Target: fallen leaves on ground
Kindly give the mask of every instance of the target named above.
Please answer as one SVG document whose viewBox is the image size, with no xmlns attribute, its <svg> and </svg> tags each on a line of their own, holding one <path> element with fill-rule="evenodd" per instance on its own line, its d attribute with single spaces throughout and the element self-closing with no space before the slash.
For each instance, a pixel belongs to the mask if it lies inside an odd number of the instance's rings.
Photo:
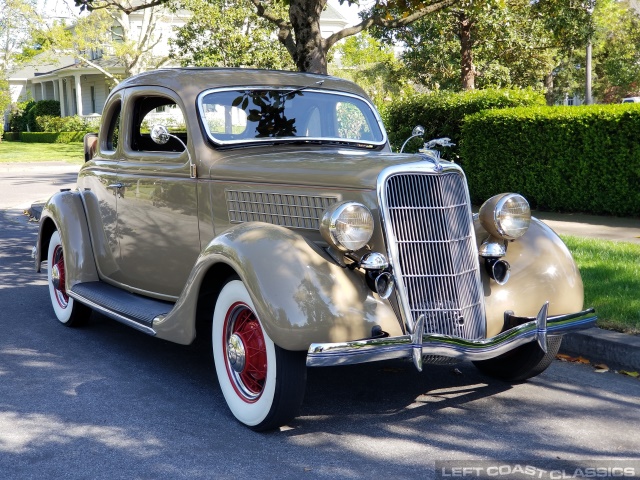
<svg viewBox="0 0 640 480">
<path fill-rule="evenodd" d="M 559 360 L 564 362 L 579 363 L 588 365 L 592 363 L 587 359 L 581 356 L 575 357 L 565 354 L 557 354 L 556 357 Z M 604 373 L 610 371 L 610 368 L 606 364 L 602 363 L 592 364 L 595 373 Z M 640 373 L 635 371 L 618 370 L 614 370 L 613 373 L 617 373 L 623 375 L 629 376 L 635 378 L 640 378 Z"/>
<path fill-rule="evenodd" d="M 557 354 L 556 357 L 558 360 L 568 362 L 586 364 L 590 364 L 590 361 L 582 356 L 574 357 L 564 354 Z"/>
</svg>

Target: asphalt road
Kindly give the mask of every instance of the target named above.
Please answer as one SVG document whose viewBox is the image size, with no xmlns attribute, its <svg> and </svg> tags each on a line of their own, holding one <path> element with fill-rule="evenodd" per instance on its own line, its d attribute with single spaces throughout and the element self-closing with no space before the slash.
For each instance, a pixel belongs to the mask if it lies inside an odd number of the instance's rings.
<svg viewBox="0 0 640 480">
<path fill-rule="evenodd" d="M 95 313 L 88 327 L 73 330 L 57 323 L 49 302 L 45 273 L 35 274 L 30 254 L 37 228 L 15 209 L 0 209 L 0 479 L 64 479 L 355 478 L 430 479 L 443 472 L 436 462 L 447 461 L 457 464 L 528 464 L 545 470 L 561 462 L 573 468 L 583 468 L 598 460 L 613 467 L 625 459 L 638 460 L 640 449 L 640 380 L 609 372 L 596 374 L 591 366 L 556 362 L 543 374 L 525 384 L 513 386 L 481 376 L 469 362 L 455 366 L 429 366 L 419 375 L 411 365 L 395 362 L 336 368 L 310 369 L 306 396 L 301 415 L 279 432 L 256 434 L 236 422 L 228 411 L 206 352 L 154 339 Z M 640 475 L 640 461 L 632 464 L 636 478 Z"/>
</svg>

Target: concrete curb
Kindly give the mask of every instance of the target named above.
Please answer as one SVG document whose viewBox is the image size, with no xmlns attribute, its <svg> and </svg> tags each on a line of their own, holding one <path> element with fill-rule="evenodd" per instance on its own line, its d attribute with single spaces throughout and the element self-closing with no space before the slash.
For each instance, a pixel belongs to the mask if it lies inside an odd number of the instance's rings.
<svg viewBox="0 0 640 480">
<path fill-rule="evenodd" d="M 601 329 L 596 327 L 586 330 L 565 335 L 561 347 L 562 352 L 581 355 L 592 362 L 599 361 L 606 363 L 611 367 L 617 366 L 636 371 L 640 371 L 640 337 Z"/>
<path fill-rule="evenodd" d="M 31 206 L 28 210 L 29 215 L 30 217 L 35 219 L 35 220 L 39 221 L 41 216 L 44 205 L 44 203 L 35 203 L 31 205 Z"/>
</svg>

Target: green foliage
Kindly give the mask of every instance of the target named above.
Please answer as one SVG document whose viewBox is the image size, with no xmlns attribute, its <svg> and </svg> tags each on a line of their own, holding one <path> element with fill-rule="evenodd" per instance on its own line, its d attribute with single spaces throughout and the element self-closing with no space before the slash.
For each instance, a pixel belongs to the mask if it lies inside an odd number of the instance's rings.
<svg viewBox="0 0 640 480">
<path fill-rule="evenodd" d="M 90 129 L 89 125 L 81 117 L 77 116 L 62 117 L 49 115 L 37 116 L 35 120 L 37 128 L 36 132 L 67 132 L 86 131 Z"/>
<path fill-rule="evenodd" d="M 441 137 L 448 137 L 458 145 L 461 137 L 461 127 L 465 116 L 486 109 L 497 109 L 518 106 L 544 105 L 545 101 L 542 94 L 531 89 L 518 90 L 514 89 L 488 89 L 456 93 L 450 92 L 437 92 L 428 94 L 418 95 L 402 100 L 391 101 L 384 106 L 381 111 L 393 149 L 398 150 L 402 144 L 411 134 L 413 128 L 417 125 L 425 126 L 425 140 Z M 419 140 L 414 140 L 405 147 L 407 152 L 415 151 L 421 146 Z M 458 147 L 454 147 L 445 157 L 453 160 L 458 160 Z"/>
<path fill-rule="evenodd" d="M 365 32 L 358 35 L 349 37 L 336 47 L 340 61 L 340 65 L 330 64 L 330 74 L 353 81 L 363 88 L 372 99 L 378 104 L 383 102 L 386 97 L 401 96 L 410 90 L 407 74 L 408 73 L 400 61 L 396 58 L 392 48 L 383 44 Z"/>
<path fill-rule="evenodd" d="M 35 105 L 35 101 L 31 100 L 26 101 L 18 103 L 12 106 L 9 121 L 10 127 L 12 132 L 17 132 L 27 131 L 27 127 L 28 123 L 27 115 L 30 109 Z"/>
<path fill-rule="evenodd" d="M 178 59 L 183 66 L 220 67 L 250 67 L 276 69 L 293 69 L 294 65 L 289 54 L 281 43 L 273 39 L 273 25 L 268 21 L 258 16 L 250 3 L 240 0 L 223 1 L 219 0 L 182 0 L 182 8 L 192 11 L 192 15 L 183 27 L 178 28 L 176 38 L 169 41 L 173 48 L 172 57 Z M 286 17 L 284 4 L 275 3 L 270 7 L 277 9 L 278 13 Z"/>
<path fill-rule="evenodd" d="M 77 132 L 22 132 L 20 135 L 20 141 L 26 143 L 60 143 L 65 144 L 69 143 L 82 142 L 86 131 L 81 131 Z"/>
<path fill-rule="evenodd" d="M 466 118 L 462 130 L 461 152 L 473 202 L 478 203 L 497 193 L 511 191 L 524 195 L 534 208 L 571 212 L 580 212 L 626 216 L 637 216 L 640 212 L 640 123 L 640 105 L 623 104 L 619 105 L 572 107 L 545 107 L 519 108 L 479 112 Z"/>
<path fill-rule="evenodd" d="M 48 115 L 59 117 L 61 113 L 60 108 L 60 102 L 56 100 L 42 100 L 35 103 L 27 112 L 27 122 L 29 131 L 36 132 L 40 131 L 36 119 L 38 117 Z"/>
<path fill-rule="evenodd" d="M 4 132 L 3 136 L 3 140 L 13 142 L 19 141 L 20 137 L 20 133 L 18 132 Z"/>
</svg>

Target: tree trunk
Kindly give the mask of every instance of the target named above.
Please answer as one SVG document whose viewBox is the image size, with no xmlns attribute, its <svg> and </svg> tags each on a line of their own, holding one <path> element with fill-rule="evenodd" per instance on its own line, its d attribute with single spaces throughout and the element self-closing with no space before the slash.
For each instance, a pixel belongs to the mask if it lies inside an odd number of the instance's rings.
<svg viewBox="0 0 640 480">
<path fill-rule="evenodd" d="M 306 72 L 325 74 L 327 73 L 327 66 L 326 53 L 324 43 L 320 29 L 320 15 L 326 4 L 326 0 L 315 1 L 301 0 L 290 0 L 289 14 L 290 20 L 294 30 L 295 38 L 296 53 L 294 57 L 295 62 L 299 71 Z"/>
<path fill-rule="evenodd" d="M 475 73 L 473 63 L 472 42 L 471 33 L 473 25 L 473 21 L 466 16 L 465 12 L 460 12 L 458 16 L 461 54 L 461 82 L 463 90 L 471 90 L 475 89 Z"/>
<path fill-rule="evenodd" d="M 554 84 L 554 80 L 553 73 L 549 72 L 545 77 L 544 82 L 546 103 L 549 107 L 554 105 L 554 94 L 553 90 Z"/>
</svg>

